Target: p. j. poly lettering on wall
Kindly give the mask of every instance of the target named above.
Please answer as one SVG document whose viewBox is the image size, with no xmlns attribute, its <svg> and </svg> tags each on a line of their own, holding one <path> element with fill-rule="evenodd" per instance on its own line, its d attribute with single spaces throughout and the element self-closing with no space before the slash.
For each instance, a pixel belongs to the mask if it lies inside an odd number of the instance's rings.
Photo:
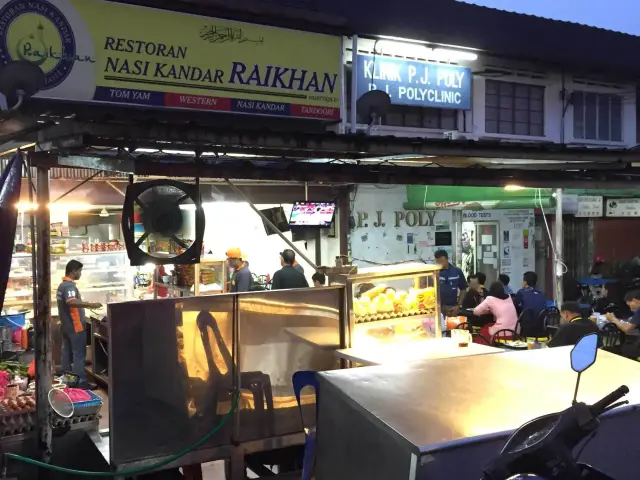
<svg viewBox="0 0 640 480">
<path fill-rule="evenodd" d="M 390 264 L 409 261 L 421 261 L 432 263 L 435 250 L 442 248 L 452 253 L 453 243 L 450 233 L 453 227 L 453 213 L 449 210 L 405 210 L 402 205 L 407 201 L 406 186 L 389 186 L 363 185 L 358 187 L 353 200 L 351 226 L 349 238 L 351 256 L 355 264 L 365 267 L 375 264 Z"/>
</svg>

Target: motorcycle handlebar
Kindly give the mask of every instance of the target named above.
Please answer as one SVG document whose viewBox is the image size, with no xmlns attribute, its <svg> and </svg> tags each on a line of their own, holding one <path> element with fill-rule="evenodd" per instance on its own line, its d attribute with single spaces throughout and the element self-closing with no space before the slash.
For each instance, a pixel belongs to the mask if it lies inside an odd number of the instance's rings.
<svg viewBox="0 0 640 480">
<path fill-rule="evenodd" d="M 629 389 L 627 386 L 623 385 L 603 398 L 597 402 L 590 406 L 590 410 L 593 416 L 596 417 L 600 416 L 605 410 L 608 407 L 620 399 L 628 393 L 629 393 Z"/>
</svg>

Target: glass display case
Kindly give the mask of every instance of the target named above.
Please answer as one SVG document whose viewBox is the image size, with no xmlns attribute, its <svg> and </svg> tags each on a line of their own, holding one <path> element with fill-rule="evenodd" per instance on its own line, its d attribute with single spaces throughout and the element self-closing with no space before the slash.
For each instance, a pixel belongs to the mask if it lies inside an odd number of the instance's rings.
<svg viewBox="0 0 640 480">
<path fill-rule="evenodd" d="M 133 276 L 126 251 L 79 252 L 69 252 L 63 255 L 51 254 L 52 292 L 54 296 L 57 287 L 65 275 L 66 264 L 71 260 L 77 260 L 83 264 L 82 277 L 76 282 L 82 296 L 83 301 L 105 304 L 132 299 Z"/>
<path fill-rule="evenodd" d="M 104 304 L 132 299 L 133 274 L 129 265 L 126 251 L 104 251 L 102 252 L 70 252 L 63 254 L 51 253 L 51 267 L 52 315 L 57 316 L 55 295 L 57 288 L 65 274 L 66 264 L 73 259 L 80 261 L 84 265 L 82 276 L 77 283 L 84 301 Z M 32 256 L 28 253 L 18 253 L 13 255 L 7 290 L 5 298 L 4 309 L 7 313 L 33 312 Z"/>
<path fill-rule="evenodd" d="M 170 297 L 185 297 L 217 294 L 227 292 L 227 281 L 228 271 L 226 261 L 210 257 L 202 257 L 199 264 L 181 265 L 167 265 L 155 267 L 151 266 L 145 273 L 150 286 L 155 284 L 155 293 L 152 286 L 144 291 L 144 285 L 137 289 L 136 298 Z M 157 280 L 155 283 L 151 280 L 154 275 L 154 268 Z"/>
<path fill-rule="evenodd" d="M 194 286 L 195 296 L 222 293 L 227 291 L 227 281 L 228 273 L 226 260 L 220 260 L 208 257 L 201 258 L 200 264 L 195 266 L 196 276 L 200 280 Z"/>
<path fill-rule="evenodd" d="M 11 266 L 3 308 L 8 314 L 13 313 L 18 313 L 33 309 L 33 293 L 32 270 L 32 255 L 29 253 L 15 253 L 12 258 Z"/>
<path fill-rule="evenodd" d="M 388 343 L 441 337 L 440 307 L 438 287 L 440 266 L 417 263 L 359 269 L 358 273 L 346 276 L 347 300 L 347 311 L 349 326 L 347 337 L 347 347 L 353 347 L 368 343 Z"/>
</svg>

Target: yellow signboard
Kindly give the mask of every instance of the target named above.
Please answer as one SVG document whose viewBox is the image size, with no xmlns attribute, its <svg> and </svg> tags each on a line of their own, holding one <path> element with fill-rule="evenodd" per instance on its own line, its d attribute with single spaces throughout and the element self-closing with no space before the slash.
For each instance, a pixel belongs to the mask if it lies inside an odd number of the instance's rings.
<svg viewBox="0 0 640 480">
<path fill-rule="evenodd" d="M 120 104 L 329 119 L 338 119 L 340 115 L 341 38 L 336 37 L 256 25 L 95 0 L 0 0 L 0 62 L 27 60 L 39 66 L 45 74 L 46 84 L 39 97 L 74 101 L 115 103 Z"/>
</svg>

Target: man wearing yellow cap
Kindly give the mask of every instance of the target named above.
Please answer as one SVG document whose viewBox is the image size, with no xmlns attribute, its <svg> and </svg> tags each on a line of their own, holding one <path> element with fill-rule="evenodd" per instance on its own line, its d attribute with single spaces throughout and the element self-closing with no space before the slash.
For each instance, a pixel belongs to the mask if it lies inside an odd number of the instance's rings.
<svg viewBox="0 0 640 480">
<path fill-rule="evenodd" d="M 241 250 L 238 248 L 231 248 L 226 252 L 228 268 L 232 271 L 229 291 L 233 293 L 240 292 L 245 292 L 249 291 L 252 283 L 252 275 L 248 266 L 248 262 L 244 261 L 243 262 Z"/>
</svg>

